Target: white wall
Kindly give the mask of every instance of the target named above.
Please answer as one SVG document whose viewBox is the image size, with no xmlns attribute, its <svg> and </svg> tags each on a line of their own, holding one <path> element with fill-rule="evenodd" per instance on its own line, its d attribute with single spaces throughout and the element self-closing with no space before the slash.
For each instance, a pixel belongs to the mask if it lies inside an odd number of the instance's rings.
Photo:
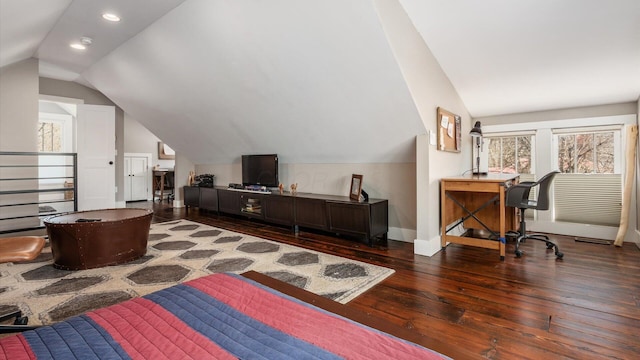
<svg viewBox="0 0 640 360">
<path fill-rule="evenodd" d="M 115 168 L 115 183 L 118 189 L 116 196 L 116 202 L 117 206 L 124 206 L 124 114 L 122 109 L 117 106 L 107 97 L 98 91 L 77 83 L 41 77 L 39 80 L 39 94 L 46 95 L 84 100 L 84 104 L 115 106 L 115 122 L 116 142 L 115 146 L 117 150 Z"/>
<path fill-rule="evenodd" d="M 23 152 L 37 152 L 38 95 L 38 61 L 34 59 L 29 59 L 0 68 L 0 151 Z M 0 218 L 25 215 L 38 214 L 37 204 L 18 208 L 6 207 L 0 207 Z M 2 178 L 25 177 L 34 178 L 38 176 L 37 167 L 17 169 L 0 168 Z M 0 230 L 37 226 L 39 222 L 37 218 L 0 221 Z M 38 198 L 37 194 L 22 194 L 0 197 L 0 201 L 4 203 L 29 202 L 37 202 Z M 15 162 L 37 164 L 38 160 L 36 156 L 18 158 L 1 156 L 0 162 Z M 11 184 L 11 189 L 15 191 L 17 186 L 22 189 L 37 188 L 37 181 L 23 181 L 19 184 Z M 0 190 L 8 184 L 0 181 Z"/>
<path fill-rule="evenodd" d="M 623 103 L 594 106 L 533 112 L 474 118 L 477 121 L 481 121 L 483 126 L 488 125 L 494 125 L 524 123 L 569 119 L 589 118 L 596 117 L 637 114 L 638 110 L 637 108 L 638 104 L 631 102 Z"/>
<path fill-rule="evenodd" d="M 471 146 L 464 146 L 461 153 L 438 152 L 434 146 L 420 143 L 426 130 L 436 131 L 436 109 L 440 106 L 463 117 L 463 144 L 469 143 L 470 117 L 460 98 L 397 0 L 375 0 L 374 5 L 388 44 L 399 67 L 406 85 L 422 123 L 422 131 L 413 133 L 417 140 L 410 145 L 416 153 L 416 162 L 380 163 L 348 163 L 344 164 L 328 163 L 311 164 L 285 160 L 287 155 L 275 150 L 280 156 L 281 182 L 288 186 L 293 182 L 299 183 L 299 191 L 347 196 L 352 173 L 363 174 L 364 189 L 374 198 L 385 198 L 389 200 L 389 238 L 396 240 L 414 241 L 416 253 L 429 256 L 440 250 L 439 197 L 439 180 L 444 176 L 459 174 L 470 167 Z M 202 164 L 196 166 L 196 173 L 214 173 L 218 185 L 226 185 L 230 182 L 241 182 L 240 154 L 235 154 L 238 158 L 234 164 Z M 387 119 L 398 126 L 403 126 L 401 120 Z M 327 142 L 322 148 L 313 148 L 318 153 L 324 148 L 332 146 Z"/>
<path fill-rule="evenodd" d="M 636 232 L 636 244 L 640 249 L 640 135 L 638 138 L 638 145 L 636 151 L 636 179 L 635 177 L 636 185 Z M 636 103 L 637 107 L 636 115 L 637 123 L 640 128 L 640 97 Z"/>
<path fill-rule="evenodd" d="M 462 101 L 439 64 L 397 0 L 376 0 L 375 5 L 385 33 L 408 87 L 425 129 L 429 132 L 435 132 L 437 128 L 437 108 L 441 107 L 462 117 L 462 127 L 463 141 L 462 152 L 454 153 L 438 151 L 435 145 L 430 145 L 427 133 L 416 134 L 416 179 L 415 183 L 416 201 L 416 235 L 414 253 L 430 256 L 440 250 L 439 191 L 439 182 L 442 177 L 460 174 L 470 167 L 471 152 L 469 136 L 471 118 Z"/>
<path fill-rule="evenodd" d="M 147 197 L 149 200 L 153 199 L 153 176 L 152 169 L 156 166 L 163 169 L 175 169 L 176 160 L 158 159 L 158 142 L 161 140 L 157 137 L 141 124 L 134 119 L 128 114 L 124 113 L 124 148 L 125 154 L 129 153 L 140 154 L 151 154 L 151 157 L 148 170 L 148 186 Z M 173 206 L 179 205 L 176 201 Z M 178 191 L 176 190 L 176 197 L 178 197 Z M 177 184 L 175 189 L 178 189 Z"/>
<path fill-rule="evenodd" d="M 37 151 L 38 94 L 38 61 L 33 58 L 0 68 L 0 151 L 19 151 L 30 152 Z"/>
<path fill-rule="evenodd" d="M 127 153 L 152 153 L 152 162 L 149 166 L 153 167 L 157 165 L 161 168 L 173 169 L 175 165 L 175 160 L 170 160 L 158 159 L 158 142 L 161 140 L 141 124 L 129 115 L 125 113 L 124 116 L 124 151 Z"/>
<path fill-rule="evenodd" d="M 416 218 L 415 212 L 416 206 L 415 187 L 415 163 L 353 164 L 288 164 L 286 158 L 279 156 L 279 180 L 289 191 L 291 183 L 297 183 L 299 192 L 349 196 L 350 179 L 352 174 L 363 174 L 363 189 L 369 194 L 370 198 L 383 198 L 389 200 L 389 239 L 412 242 L 415 238 Z M 234 164 L 210 165 L 196 165 L 196 174 L 210 173 L 215 175 L 216 186 L 226 186 L 230 183 L 242 183 L 242 178 L 240 158 Z"/>
</svg>

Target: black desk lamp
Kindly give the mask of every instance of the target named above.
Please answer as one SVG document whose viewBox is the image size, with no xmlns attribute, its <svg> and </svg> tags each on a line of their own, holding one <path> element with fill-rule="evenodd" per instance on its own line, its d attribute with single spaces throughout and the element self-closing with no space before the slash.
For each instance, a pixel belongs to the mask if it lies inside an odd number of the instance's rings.
<svg viewBox="0 0 640 360">
<path fill-rule="evenodd" d="M 472 170 L 474 175 L 486 175 L 486 172 L 480 172 L 480 154 L 482 138 L 481 122 L 476 120 L 474 127 L 470 132 L 471 138 L 475 139 L 477 150 L 476 163 L 476 167 L 474 172 L 472 168 Z"/>
</svg>

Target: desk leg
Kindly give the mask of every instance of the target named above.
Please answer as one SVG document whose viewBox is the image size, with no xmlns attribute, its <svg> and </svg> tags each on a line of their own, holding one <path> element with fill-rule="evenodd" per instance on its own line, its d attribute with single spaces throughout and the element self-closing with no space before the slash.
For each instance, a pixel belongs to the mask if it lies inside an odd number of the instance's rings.
<svg viewBox="0 0 640 360">
<path fill-rule="evenodd" d="M 160 201 L 162 204 L 164 197 L 164 187 L 165 177 L 164 173 L 161 177 L 160 192 Z"/>
<path fill-rule="evenodd" d="M 446 248 L 446 241 L 445 239 L 447 222 L 446 215 L 446 202 L 448 201 L 446 195 L 445 185 L 441 183 L 441 192 L 440 197 L 441 211 L 440 209 L 441 217 L 441 247 L 444 251 Z"/>
<path fill-rule="evenodd" d="M 505 229 L 506 225 L 506 213 L 505 188 L 501 184 L 500 189 L 500 200 L 499 198 L 500 206 L 500 235 L 499 239 L 500 243 L 499 245 L 500 255 L 500 259 L 502 262 L 505 258 L 506 252 L 506 233 Z"/>
</svg>

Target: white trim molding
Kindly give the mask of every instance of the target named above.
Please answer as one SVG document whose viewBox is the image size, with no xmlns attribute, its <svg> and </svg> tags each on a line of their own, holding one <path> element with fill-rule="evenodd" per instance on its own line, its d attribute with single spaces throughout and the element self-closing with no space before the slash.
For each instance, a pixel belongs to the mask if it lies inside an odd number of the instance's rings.
<svg viewBox="0 0 640 360">
<path fill-rule="evenodd" d="M 414 243 L 414 239 L 417 237 L 417 233 L 415 229 L 410 229 L 393 227 L 389 227 L 388 234 L 388 238 L 394 240 L 411 243 Z"/>
</svg>

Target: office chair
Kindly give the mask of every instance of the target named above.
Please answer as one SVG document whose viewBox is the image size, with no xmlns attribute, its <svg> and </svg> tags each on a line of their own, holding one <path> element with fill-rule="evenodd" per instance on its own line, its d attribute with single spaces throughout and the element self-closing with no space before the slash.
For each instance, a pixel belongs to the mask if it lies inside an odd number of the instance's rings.
<svg viewBox="0 0 640 360">
<path fill-rule="evenodd" d="M 528 239 L 543 241 L 546 243 L 547 249 L 551 249 L 555 248 L 555 254 L 558 260 L 563 258 L 563 253 L 559 251 L 558 245 L 550 241 L 547 235 L 541 234 L 527 234 L 526 230 L 525 213 L 525 209 L 544 210 L 548 210 L 550 205 L 549 202 L 549 190 L 552 182 L 555 176 L 560 171 L 554 171 L 545 175 L 536 182 L 523 182 L 508 188 L 506 192 L 506 206 L 513 207 L 520 209 L 520 221 L 519 232 L 511 231 L 506 234 L 517 237 L 515 253 L 516 257 L 521 257 L 522 253 L 519 249 L 520 243 Z M 534 200 L 529 200 L 530 190 L 537 187 L 537 198 Z"/>
<path fill-rule="evenodd" d="M 9 262 L 29 261 L 35 259 L 41 252 L 45 245 L 45 238 L 37 236 L 19 236 L 21 237 L 0 238 L 0 263 Z M 27 325 L 28 321 L 28 317 L 22 316 L 22 312 L 17 309 L 4 314 L 0 314 L 0 321 L 5 321 L 15 317 L 13 325 L 0 325 L 0 334 L 4 333 L 17 332 L 35 329 L 37 327 Z"/>
</svg>

